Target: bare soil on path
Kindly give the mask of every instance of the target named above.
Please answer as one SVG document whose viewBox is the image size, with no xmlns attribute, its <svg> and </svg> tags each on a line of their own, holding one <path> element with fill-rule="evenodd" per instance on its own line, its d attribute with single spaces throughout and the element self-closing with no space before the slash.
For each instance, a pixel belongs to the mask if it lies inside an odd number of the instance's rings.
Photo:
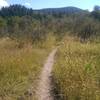
<svg viewBox="0 0 100 100">
<path fill-rule="evenodd" d="M 54 99 L 51 92 L 52 90 L 51 77 L 52 68 L 54 63 L 54 57 L 56 53 L 57 49 L 57 48 L 53 50 L 48 57 L 44 65 L 42 72 L 40 76 L 39 82 L 36 94 L 37 94 L 37 99 L 40 100 L 54 100 Z"/>
</svg>

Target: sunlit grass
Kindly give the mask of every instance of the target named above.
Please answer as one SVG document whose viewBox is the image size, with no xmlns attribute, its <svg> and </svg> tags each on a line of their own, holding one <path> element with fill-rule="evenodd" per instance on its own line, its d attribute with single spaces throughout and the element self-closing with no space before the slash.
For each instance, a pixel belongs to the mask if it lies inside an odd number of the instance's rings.
<svg viewBox="0 0 100 100">
<path fill-rule="evenodd" d="M 58 94 L 55 95 L 60 95 L 61 99 L 64 100 L 100 100 L 100 43 L 96 44 L 97 43 L 85 43 L 83 44 L 79 42 L 72 39 L 65 39 L 65 40 L 62 44 L 59 49 L 56 57 L 57 61 L 55 64 L 53 72 L 55 84 L 56 86 L 56 91 L 58 91 Z"/>
<path fill-rule="evenodd" d="M 28 44 L 21 48 L 19 48 L 19 43 L 18 43 L 14 40 L 12 40 L 8 38 L 2 38 L 4 39 L 0 39 L 0 99 L 3 100 L 3 99 L 8 100 L 17 100 L 18 97 L 24 95 L 27 90 L 31 88 L 33 88 L 33 94 L 36 88 L 37 84 L 36 82 L 38 78 L 40 72 L 45 60 L 48 53 L 48 51 L 46 49 L 37 47 L 36 48 L 29 44 Z M 35 94 L 34 93 L 33 96 L 34 98 Z M 29 99 L 24 99 L 27 100 Z"/>
</svg>

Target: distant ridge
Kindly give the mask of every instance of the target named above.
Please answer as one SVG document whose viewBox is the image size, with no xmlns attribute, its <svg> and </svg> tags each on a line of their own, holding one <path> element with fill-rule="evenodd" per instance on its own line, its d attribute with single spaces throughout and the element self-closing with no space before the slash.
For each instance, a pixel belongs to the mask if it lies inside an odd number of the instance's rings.
<svg viewBox="0 0 100 100">
<path fill-rule="evenodd" d="M 71 6 L 67 7 L 63 7 L 57 8 L 47 8 L 36 10 L 37 12 L 44 13 L 49 13 L 47 14 L 53 13 L 57 13 L 68 14 L 79 13 L 84 11 L 86 11 L 79 8 Z"/>
<path fill-rule="evenodd" d="M 50 8 L 40 9 L 38 10 L 26 8 L 25 6 L 19 5 L 11 5 L 11 6 L 3 8 L 0 10 L 0 16 L 6 17 L 4 16 L 8 17 L 6 16 L 23 16 L 28 15 L 32 16 L 36 11 L 36 13 L 51 14 L 72 14 L 84 12 L 86 10 L 83 10 L 79 8 L 70 6 L 68 7 L 54 8 Z"/>
</svg>

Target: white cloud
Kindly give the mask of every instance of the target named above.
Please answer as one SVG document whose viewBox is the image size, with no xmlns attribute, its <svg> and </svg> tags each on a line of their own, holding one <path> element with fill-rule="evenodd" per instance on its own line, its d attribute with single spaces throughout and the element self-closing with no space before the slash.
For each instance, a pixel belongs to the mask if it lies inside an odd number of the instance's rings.
<svg viewBox="0 0 100 100">
<path fill-rule="evenodd" d="M 23 5 L 30 7 L 31 7 L 31 4 L 27 2 Z"/>
<path fill-rule="evenodd" d="M 8 2 L 5 0 L 0 0 L 0 9 L 3 7 L 9 6 Z"/>
</svg>

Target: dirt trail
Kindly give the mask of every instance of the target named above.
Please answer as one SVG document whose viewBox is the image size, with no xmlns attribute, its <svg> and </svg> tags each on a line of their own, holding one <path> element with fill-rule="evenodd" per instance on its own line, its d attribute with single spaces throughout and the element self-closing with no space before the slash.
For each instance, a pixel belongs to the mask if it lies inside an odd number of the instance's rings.
<svg viewBox="0 0 100 100">
<path fill-rule="evenodd" d="M 54 100 L 54 99 L 51 93 L 52 88 L 51 83 L 51 77 L 50 79 L 52 69 L 54 62 L 54 57 L 56 53 L 57 49 L 54 49 L 50 54 L 47 59 L 43 68 L 40 78 L 38 87 L 37 92 L 37 94 L 38 100 Z"/>
</svg>

